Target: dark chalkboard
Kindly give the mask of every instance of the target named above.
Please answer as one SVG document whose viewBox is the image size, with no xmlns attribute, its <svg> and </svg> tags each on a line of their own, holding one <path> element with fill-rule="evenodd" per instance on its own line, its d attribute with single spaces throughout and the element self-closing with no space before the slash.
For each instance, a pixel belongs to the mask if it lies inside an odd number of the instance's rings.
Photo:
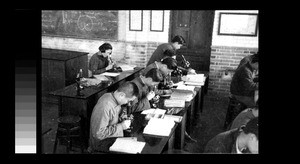
<svg viewBox="0 0 300 164">
<path fill-rule="evenodd" d="M 42 35 L 46 35 L 63 36 L 79 38 L 96 39 L 110 39 L 117 40 L 118 24 L 118 11 L 106 10 L 42 10 Z"/>
</svg>

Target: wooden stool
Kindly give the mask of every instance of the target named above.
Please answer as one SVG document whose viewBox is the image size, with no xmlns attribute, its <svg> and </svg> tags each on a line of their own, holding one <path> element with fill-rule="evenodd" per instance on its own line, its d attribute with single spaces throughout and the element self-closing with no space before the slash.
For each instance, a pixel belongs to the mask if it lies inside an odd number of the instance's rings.
<svg viewBox="0 0 300 164">
<path fill-rule="evenodd" d="M 225 120 L 224 125 L 224 130 L 228 130 L 228 127 L 230 127 L 230 125 L 237 115 L 242 111 L 248 107 L 243 103 L 237 100 L 234 96 L 230 95 L 229 98 L 229 102 L 228 106 Z"/>
<path fill-rule="evenodd" d="M 68 154 L 71 149 L 72 151 L 72 138 L 79 138 L 81 151 L 83 154 L 84 149 L 82 140 L 81 127 L 80 122 L 81 118 L 79 116 L 75 116 L 70 115 L 66 116 L 60 117 L 56 120 L 58 121 L 58 125 L 55 142 L 54 144 L 53 155 L 56 151 L 58 140 L 59 140 L 61 144 L 64 139 L 67 143 L 67 152 Z"/>
</svg>

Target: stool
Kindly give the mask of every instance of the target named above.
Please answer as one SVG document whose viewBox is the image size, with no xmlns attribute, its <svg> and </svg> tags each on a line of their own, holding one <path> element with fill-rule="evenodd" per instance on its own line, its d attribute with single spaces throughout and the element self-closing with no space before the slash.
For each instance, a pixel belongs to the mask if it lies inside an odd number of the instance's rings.
<svg viewBox="0 0 300 164">
<path fill-rule="evenodd" d="M 64 139 L 67 143 L 67 152 L 68 154 L 71 149 L 72 151 L 72 138 L 79 138 L 81 151 L 83 153 L 84 148 L 83 147 L 82 139 L 82 135 L 80 123 L 81 118 L 79 116 L 75 116 L 70 115 L 66 116 L 60 117 L 56 120 L 58 121 L 58 126 L 55 141 L 54 145 L 53 154 L 56 152 L 57 144 L 59 140 L 61 144 Z"/>
<path fill-rule="evenodd" d="M 234 96 L 230 95 L 229 98 L 229 102 L 228 106 L 225 120 L 224 125 L 224 130 L 228 130 L 228 127 L 230 127 L 230 125 L 237 115 L 242 111 L 248 107 L 243 103 L 237 100 Z"/>
</svg>

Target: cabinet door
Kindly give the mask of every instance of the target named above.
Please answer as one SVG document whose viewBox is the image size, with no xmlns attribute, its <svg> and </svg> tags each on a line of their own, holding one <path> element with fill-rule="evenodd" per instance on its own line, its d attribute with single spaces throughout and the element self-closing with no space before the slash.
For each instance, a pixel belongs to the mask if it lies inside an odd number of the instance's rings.
<svg viewBox="0 0 300 164">
<path fill-rule="evenodd" d="M 65 81 L 66 85 L 67 86 L 76 82 L 75 80 L 78 72 L 81 68 L 83 71 L 83 77 L 88 77 L 88 68 L 87 64 L 88 60 L 88 56 L 86 55 L 82 55 L 84 56 L 81 56 L 71 59 L 66 62 L 66 83 Z"/>
<path fill-rule="evenodd" d="M 44 91 L 49 92 L 65 87 L 65 71 L 64 62 L 55 60 L 43 60 L 42 65 L 43 68 L 41 69 L 44 71 L 42 75 L 43 80 L 42 81 L 42 86 Z"/>
</svg>

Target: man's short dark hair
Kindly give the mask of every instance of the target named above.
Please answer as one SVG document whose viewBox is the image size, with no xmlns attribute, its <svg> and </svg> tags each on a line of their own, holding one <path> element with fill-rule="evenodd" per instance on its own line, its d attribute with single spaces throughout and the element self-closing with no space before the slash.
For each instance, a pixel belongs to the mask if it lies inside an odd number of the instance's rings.
<svg viewBox="0 0 300 164">
<path fill-rule="evenodd" d="M 259 53 L 254 53 L 256 54 L 253 54 L 251 61 L 251 63 L 255 63 L 258 62 L 259 57 L 258 59 Z"/>
<path fill-rule="evenodd" d="M 100 52 L 104 53 L 106 50 L 111 49 L 112 51 L 112 45 L 109 43 L 103 43 L 99 48 Z"/>
<path fill-rule="evenodd" d="M 119 86 L 120 87 L 116 90 L 119 92 L 122 92 L 126 94 L 126 97 L 130 98 L 134 96 L 136 96 L 137 97 L 139 93 L 137 85 L 134 83 L 129 81 L 127 82 L 126 82 Z"/>
<path fill-rule="evenodd" d="M 160 73 L 159 69 L 155 68 L 152 68 L 152 69 L 148 71 L 145 75 L 146 78 L 150 77 L 155 82 L 161 82 L 163 80 L 163 76 L 161 72 Z"/>
<path fill-rule="evenodd" d="M 243 129 L 244 133 L 246 134 L 251 133 L 255 134 L 258 139 L 258 129 L 259 125 L 258 121 L 258 117 L 254 117 L 256 118 L 251 119 L 246 125 Z"/>
<path fill-rule="evenodd" d="M 165 58 L 161 61 L 162 64 L 166 64 L 168 69 L 175 70 L 177 69 L 177 63 L 176 59 L 169 57 Z"/>
<path fill-rule="evenodd" d="M 175 50 L 168 49 L 164 51 L 163 54 L 168 57 L 176 56 L 176 54 Z"/>
<path fill-rule="evenodd" d="M 173 38 L 171 41 L 173 43 L 178 42 L 178 44 L 182 44 L 186 43 L 183 37 L 178 35 L 174 37 Z"/>
</svg>

